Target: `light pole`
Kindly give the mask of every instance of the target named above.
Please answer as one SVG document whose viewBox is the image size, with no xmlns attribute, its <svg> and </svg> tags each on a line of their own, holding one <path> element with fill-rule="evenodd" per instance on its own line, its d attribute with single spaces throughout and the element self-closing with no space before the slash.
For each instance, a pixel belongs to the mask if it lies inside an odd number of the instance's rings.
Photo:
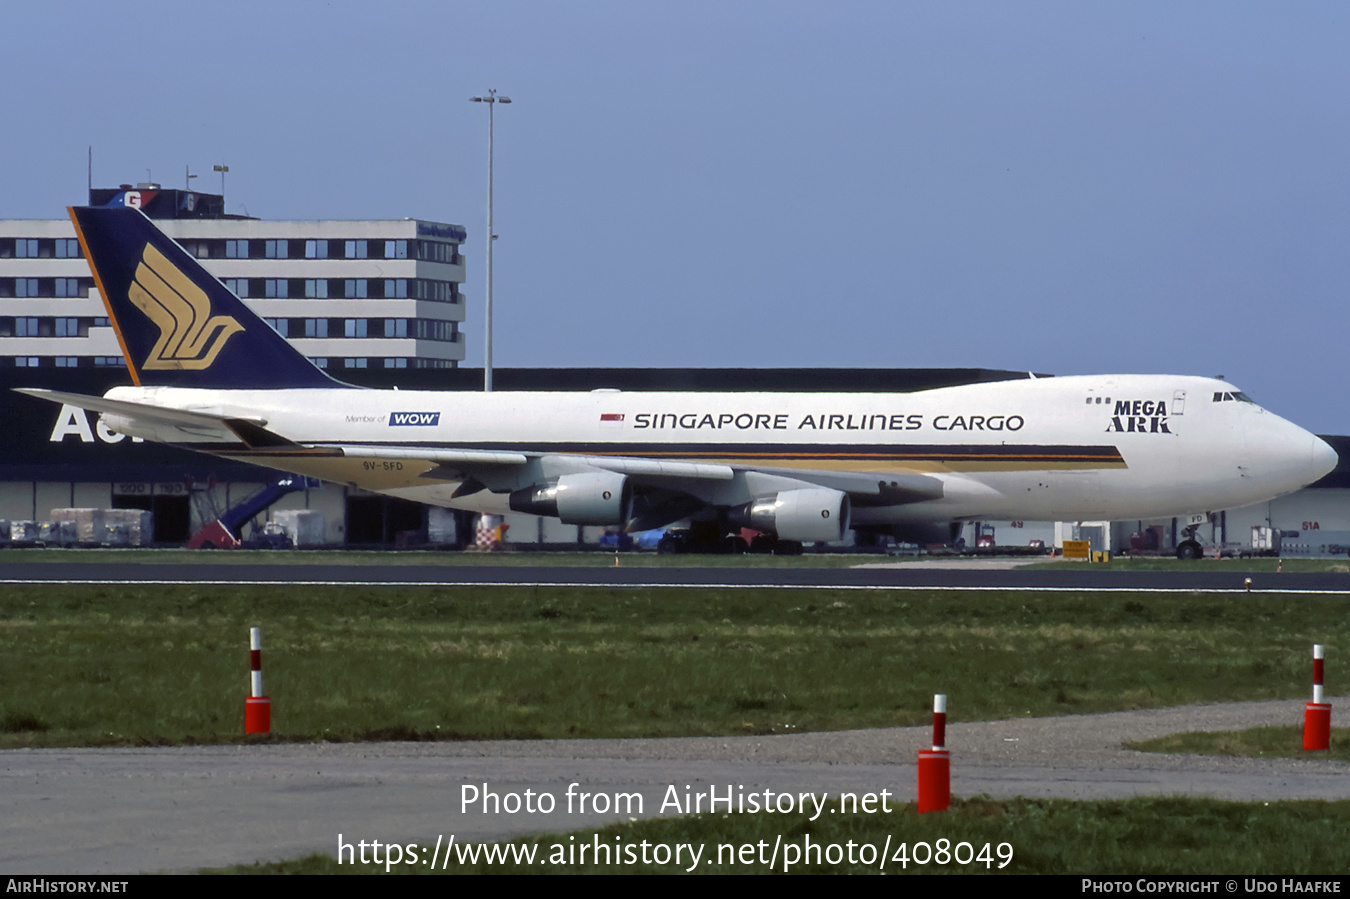
<svg viewBox="0 0 1350 899">
<path fill-rule="evenodd" d="M 230 170 L 228 165 L 215 164 L 213 167 L 213 171 L 221 173 L 221 182 L 222 212 L 224 211 L 225 179 L 225 174 Z"/>
<path fill-rule="evenodd" d="M 484 387 L 485 392 L 492 392 L 492 300 L 493 244 L 495 237 L 493 230 L 493 178 L 494 108 L 497 103 L 510 104 L 511 100 L 506 96 L 497 97 L 495 89 L 490 89 L 487 96 L 472 97 L 470 101 L 487 103 L 489 110 L 489 150 L 486 259 L 485 290 L 485 342 Z"/>
</svg>

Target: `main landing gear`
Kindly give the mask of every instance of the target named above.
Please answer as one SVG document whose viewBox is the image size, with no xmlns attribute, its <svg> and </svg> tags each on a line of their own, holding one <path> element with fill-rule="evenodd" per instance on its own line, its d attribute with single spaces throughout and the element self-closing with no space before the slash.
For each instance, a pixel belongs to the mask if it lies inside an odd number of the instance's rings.
<svg viewBox="0 0 1350 899">
<path fill-rule="evenodd" d="M 1203 552 L 1201 545 L 1197 542 L 1193 540 L 1188 540 L 1179 544 L 1176 549 L 1177 558 L 1183 560 L 1196 560 L 1202 558 Z"/>
</svg>

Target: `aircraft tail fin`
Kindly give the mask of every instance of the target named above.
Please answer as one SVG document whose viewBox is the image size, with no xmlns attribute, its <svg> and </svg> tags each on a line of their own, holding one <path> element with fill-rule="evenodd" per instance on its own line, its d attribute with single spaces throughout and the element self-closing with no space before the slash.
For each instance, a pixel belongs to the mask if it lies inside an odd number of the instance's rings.
<svg viewBox="0 0 1350 899">
<path fill-rule="evenodd" d="M 157 228 L 141 211 L 133 208 L 99 207 L 70 207 L 70 216 L 119 340 L 133 381 L 136 385 L 216 388 L 344 387 L 314 365 L 199 264 L 195 258 Z"/>
</svg>

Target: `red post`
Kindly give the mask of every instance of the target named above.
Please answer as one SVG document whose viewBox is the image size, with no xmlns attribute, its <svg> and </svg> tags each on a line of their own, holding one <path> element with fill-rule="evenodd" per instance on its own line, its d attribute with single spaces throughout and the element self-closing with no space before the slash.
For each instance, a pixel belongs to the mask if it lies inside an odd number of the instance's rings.
<svg viewBox="0 0 1350 899">
<path fill-rule="evenodd" d="M 270 733 L 270 698 L 262 694 L 260 628 L 254 627 L 250 630 L 251 655 L 251 694 L 246 698 L 245 719 L 245 734 L 260 733 Z"/>
<path fill-rule="evenodd" d="M 933 723 L 933 750 L 939 750 L 945 748 L 946 702 L 946 696 L 942 694 L 936 694 L 934 700 Z"/>
<path fill-rule="evenodd" d="M 1331 724 L 1331 704 L 1323 702 L 1324 679 L 1324 646 L 1316 643 L 1313 648 L 1313 698 L 1305 707 L 1305 720 L 1303 744 L 1304 751 L 1320 751 L 1329 749 Z"/>
<path fill-rule="evenodd" d="M 919 814 L 946 810 L 950 805 L 950 754 L 945 748 L 946 694 L 935 694 L 933 709 L 933 741 L 931 750 L 921 750 L 918 755 L 918 782 L 917 805 Z"/>
</svg>

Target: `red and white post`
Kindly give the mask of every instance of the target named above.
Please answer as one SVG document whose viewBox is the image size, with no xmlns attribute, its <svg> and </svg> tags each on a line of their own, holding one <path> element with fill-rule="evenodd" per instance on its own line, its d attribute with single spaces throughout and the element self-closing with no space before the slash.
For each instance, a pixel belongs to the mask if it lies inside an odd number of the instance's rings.
<svg viewBox="0 0 1350 899">
<path fill-rule="evenodd" d="M 945 694 L 935 694 L 933 708 L 933 741 L 931 750 L 920 750 L 918 754 L 918 780 L 917 811 L 921 813 L 947 810 L 950 805 L 950 756 L 945 747 L 945 735 L 947 698 Z"/>
<path fill-rule="evenodd" d="M 251 694 L 246 698 L 245 719 L 245 734 L 260 733 L 270 733 L 270 698 L 264 695 L 262 691 L 260 628 L 253 626 L 250 630 L 251 658 Z"/>
<path fill-rule="evenodd" d="M 1324 646 L 1316 643 L 1313 647 L 1313 694 L 1312 701 L 1306 704 L 1303 747 L 1305 751 L 1329 750 L 1330 735 L 1331 704 L 1323 702 L 1324 678 Z"/>
</svg>

